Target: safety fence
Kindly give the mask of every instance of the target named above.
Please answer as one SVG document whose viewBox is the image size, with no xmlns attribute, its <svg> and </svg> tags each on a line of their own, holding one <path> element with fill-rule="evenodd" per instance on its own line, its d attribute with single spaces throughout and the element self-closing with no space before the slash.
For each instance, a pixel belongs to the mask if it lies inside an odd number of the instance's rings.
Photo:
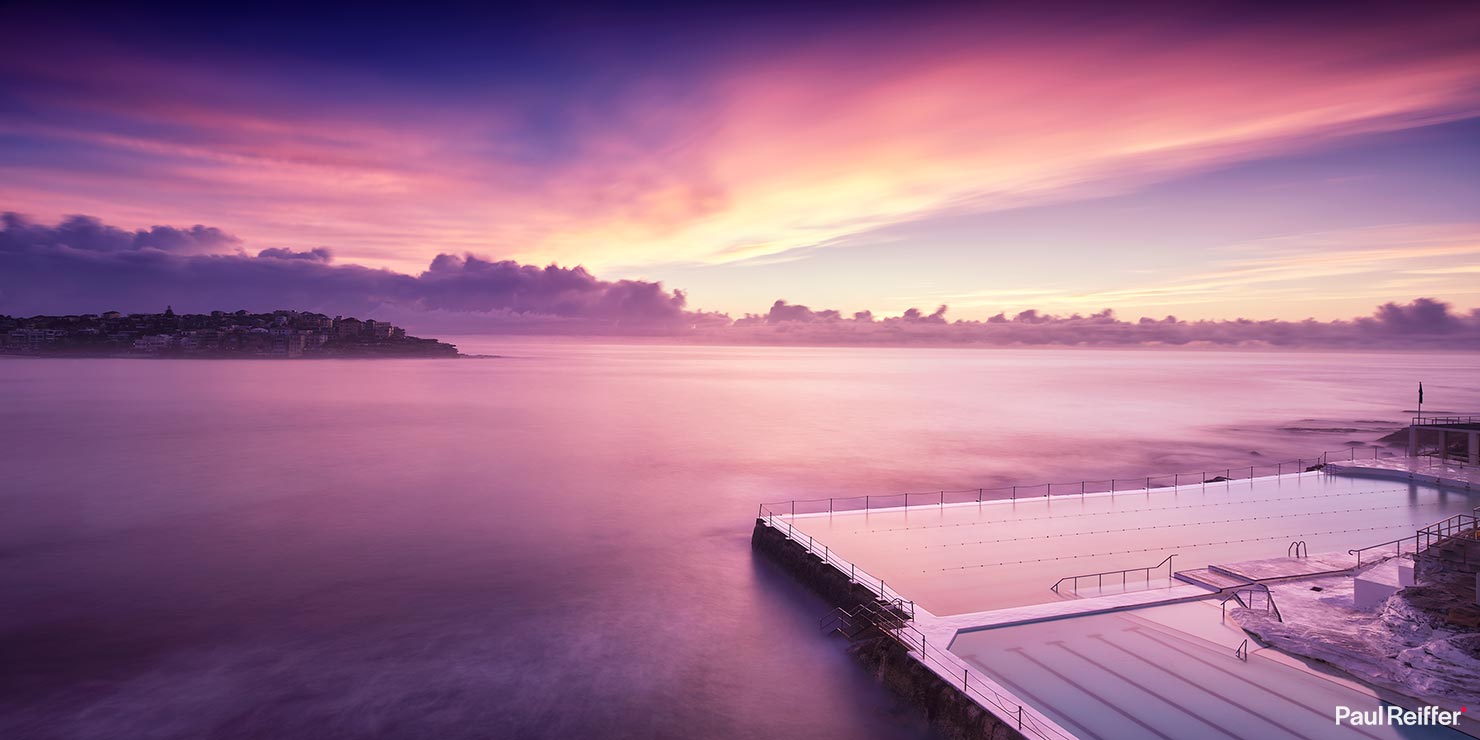
<svg viewBox="0 0 1480 740">
<path fill-rule="evenodd" d="M 851 580 L 864 586 L 884 601 L 903 611 L 913 618 L 915 614 L 914 602 L 888 586 L 884 580 L 868 573 L 854 564 L 834 554 L 827 545 L 816 540 L 810 535 L 797 530 L 791 522 L 778 520 L 777 515 L 763 511 L 762 518 L 767 525 L 804 547 L 810 553 L 818 557 L 825 563 L 848 575 Z"/>
<path fill-rule="evenodd" d="M 1392 549 L 1391 556 L 1403 557 L 1405 545 L 1409 554 L 1416 555 L 1436 545 L 1456 544 L 1461 546 L 1454 549 L 1467 564 L 1470 550 L 1467 543 L 1480 539 L 1480 506 L 1467 513 L 1457 514 L 1446 519 L 1416 530 L 1416 534 L 1361 548 L 1348 550 L 1348 554 L 1355 555 L 1357 559 L 1357 566 L 1360 567 L 1364 556 L 1370 561 L 1375 557 L 1389 557 L 1388 549 Z"/>
<path fill-rule="evenodd" d="M 1412 418 L 1412 424 L 1417 426 L 1430 425 L 1438 426 L 1474 424 L 1480 423 L 1480 416 L 1434 416 L 1428 417 L 1416 416 Z"/>
<path fill-rule="evenodd" d="M 1013 486 L 806 499 L 760 504 L 759 517 L 849 512 L 956 504 L 979 503 L 988 501 L 1145 491 L 1298 474 L 1319 470 L 1330 462 L 1401 457 L 1398 453 L 1377 448 L 1363 450 L 1354 447 L 1343 450 L 1323 452 L 1312 457 L 1238 467 L 1137 477 Z"/>
</svg>

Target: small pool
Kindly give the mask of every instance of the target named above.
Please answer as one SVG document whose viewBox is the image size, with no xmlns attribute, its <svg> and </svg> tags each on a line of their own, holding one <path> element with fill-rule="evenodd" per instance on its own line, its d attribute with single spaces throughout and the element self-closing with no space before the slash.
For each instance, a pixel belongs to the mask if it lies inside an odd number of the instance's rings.
<svg viewBox="0 0 1480 740">
<path fill-rule="evenodd" d="M 1455 730 L 1437 727 L 1349 727 L 1335 724 L 1336 706 L 1367 712 L 1385 705 L 1378 691 L 1313 668 L 1273 650 L 1261 650 L 1251 641 L 1247 662 L 1234 653 L 1246 635 L 1231 622 L 1224 624 L 1217 601 L 1202 601 L 960 633 L 950 649 L 1084 740 L 1215 738 L 1283 739 L 1288 738 L 1466 738 Z"/>
</svg>

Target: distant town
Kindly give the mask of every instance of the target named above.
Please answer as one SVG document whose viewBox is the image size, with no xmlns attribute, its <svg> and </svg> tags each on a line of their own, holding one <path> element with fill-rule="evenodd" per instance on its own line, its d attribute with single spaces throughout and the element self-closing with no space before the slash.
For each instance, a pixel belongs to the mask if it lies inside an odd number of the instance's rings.
<svg viewBox="0 0 1480 740">
<path fill-rule="evenodd" d="M 208 314 L 177 314 L 170 308 L 159 314 L 125 314 L 115 311 L 83 315 L 14 317 L 0 315 L 0 354 L 38 356 L 251 358 L 404 357 L 459 357 L 456 346 L 433 339 L 407 336 L 405 330 L 382 321 L 285 310 L 263 313 L 213 311 Z"/>
</svg>

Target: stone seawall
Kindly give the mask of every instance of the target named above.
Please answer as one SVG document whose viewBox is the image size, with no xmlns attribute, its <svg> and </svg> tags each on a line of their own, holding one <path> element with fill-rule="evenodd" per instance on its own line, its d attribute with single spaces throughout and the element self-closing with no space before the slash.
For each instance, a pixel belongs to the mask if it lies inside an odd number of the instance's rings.
<svg viewBox="0 0 1480 740">
<path fill-rule="evenodd" d="M 901 644 L 886 636 L 876 636 L 854 641 L 848 651 L 887 687 L 919 708 L 936 729 L 954 740 L 1024 740 L 1025 736 L 977 703 L 910 655 Z M 775 562 L 834 606 L 849 608 L 878 599 L 875 594 L 780 532 L 757 519 L 752 538 L 753 549 Z"/>
</svg>

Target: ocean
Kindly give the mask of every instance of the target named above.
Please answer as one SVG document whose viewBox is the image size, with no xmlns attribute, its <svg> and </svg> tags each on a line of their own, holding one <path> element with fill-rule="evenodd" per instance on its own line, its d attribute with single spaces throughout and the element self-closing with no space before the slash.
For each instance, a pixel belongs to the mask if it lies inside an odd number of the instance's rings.
<svg viewBox="0 0 1480 740">
<path fill-rule="evenodd" d="M 460 348 L 496 359 L 319 361 L 0 359 L 0 738 L 930 738 L 915 710 L 880 687 L 817 627 L 828 606 L 750 550 L 748 538 L 761 501 L 1127 477 L 1255 465 L 1371 443 L 1407 423 L 1423 380 L 1427 413 L 1480 411 L 1474 354 L 1256 352 L 1168 350 L 710 347 L 460 336 Z"/>
</svg>

